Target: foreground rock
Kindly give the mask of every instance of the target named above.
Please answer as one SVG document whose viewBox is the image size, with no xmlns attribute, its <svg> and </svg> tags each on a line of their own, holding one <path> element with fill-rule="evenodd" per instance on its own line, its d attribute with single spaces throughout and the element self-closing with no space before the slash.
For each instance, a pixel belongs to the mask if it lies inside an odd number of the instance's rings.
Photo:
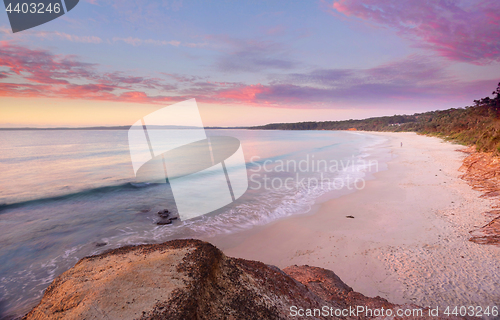
<svg viewBox="0 0 500 320">
<path fill-rule="evenodd" d="M 466 151 L 471 154 L 465 158 L 460 170 L 464 172 L 462 178 L 468 182 L 474 189 L 483 192 L 482 197 L 490 198 L 496 203 L 493 207 L 495 210 L 483 213 L 488 217 L 493 219 L 491 222 L 476 230 L 471 231 L 471 236 L 470 241 L 482 244 L 489 244 L 500 245 L 500 210 L 497 209 L 500 207 L 500 158 L 492 155 L 491 153 L 475 152 L 470 148 Z"/>
<path fill-rule="evenodd" d="M 75 266 L 58 277 L 47 289 L 40 303 L 24 319 L 180 319 L 293 319 L 291 312 L 306 312 L 313 309 L 329 310 L 356 308 L 361 305 L 365 308 L 391 310 L 395 314 L 398 309 L 420 309 L 412 305 L 399 306 L 379 297 L 369 298 L 355 292 L 338 278 L 332 271 L 308 266 L 292 266 L 283 270 L 258 262 L 226 257 L 221 251 L 208 243 L 196 240 L 176 240 L 161 244 L 126 247 L 113 250 L 103 254 L 82 259 Z M 319 314 L 317 310 L 315 316 L 307 319 L 340 319 L 334 315 Z M 351 314 L 341 319 L 356 319 L 373 318 L 362 314 L 354 318 Z M 428 310 L 422 310 L 424 316 L 428 314 Z M 416 319 L 410 316 L 403 319 Z"/>
</svg>

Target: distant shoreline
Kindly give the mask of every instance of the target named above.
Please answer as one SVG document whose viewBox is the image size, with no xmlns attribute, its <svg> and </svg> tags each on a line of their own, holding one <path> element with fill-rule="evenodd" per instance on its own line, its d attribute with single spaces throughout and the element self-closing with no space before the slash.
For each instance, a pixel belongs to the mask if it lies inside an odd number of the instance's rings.
<svg viewBox="0 0 500 320">
<path fill-rule="evenodd" d="M 0 128 L 0 131 L 40 131 L 49 130 L 129 130 L 132 126 L 103 126 L 101 127 L 83 127 L 79 128 L 69 127 L 42 128 L 25 127 L 19 128 Z M 191 127 L 169 126 L 153 126 L 154 129 L 192 129 Z M 206 127 L 203 129 L 247 129 L 250 127 Z"/>
</svg>

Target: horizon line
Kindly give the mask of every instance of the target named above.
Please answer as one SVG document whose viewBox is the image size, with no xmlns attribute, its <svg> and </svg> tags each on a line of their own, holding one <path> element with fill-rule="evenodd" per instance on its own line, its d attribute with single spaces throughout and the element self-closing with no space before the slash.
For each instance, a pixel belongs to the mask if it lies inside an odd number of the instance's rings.
<svg viewBox="0 0 500 320">
<path fill-rule="evenodd" d="M 131 125 L 124 126 L 100 126 L 78 127 L 0 127 L 0 130 L 5 131 L 28 130 L 129 130 L 131 127 Z M 163 128 L 168 129 L 192 129 L 197 127 L 187 126 L 164 126 L 152 125 L 153 129 L 159 129 Z M 208 129 L 246 129 L 252 126 L 230 126 L 226 127 L 220 126 L 209 126 L 203 128 Z"/>
</svg>

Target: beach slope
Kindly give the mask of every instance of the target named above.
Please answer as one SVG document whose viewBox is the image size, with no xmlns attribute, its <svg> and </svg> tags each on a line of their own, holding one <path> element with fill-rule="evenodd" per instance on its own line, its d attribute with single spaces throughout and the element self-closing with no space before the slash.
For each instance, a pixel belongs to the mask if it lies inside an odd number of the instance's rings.
<svg viewBox="0 0 500 320">
<path fill-rule="evenodd" d="M 470 232 L 489 223 L 492 219 L 482 214 L 491 210 L 492 201 L 481 196 L 483 192 L 473 189 L 461 177 L 460 168 L 467 154 L 461 151 L 467 148 L 437 138 L 418 135 L 414 133 L 392 133 L 370 132 L 388 140 L 368 152 L 388 154 L 387 169 L 374 174 L 374 179 L 367 181 L 365 188 L 347 195 L 320 203 L 316 212 L 283 219 L 265 227 L 243 239 L 234 242 L 228 237 L 218 237 L 207 239 L 223 250 L 227 255 L 261 261 L 283 268 L 292 264 L 303 265 L 308 264 L 332 270 L 357 291 L 370 296 L 380 296 L 397 303 L 414 303 L 427 306 L 455 306 L 470 305 L 487 307 L 500 304 L 500 248 L 470 242 Z"/>
</svg>

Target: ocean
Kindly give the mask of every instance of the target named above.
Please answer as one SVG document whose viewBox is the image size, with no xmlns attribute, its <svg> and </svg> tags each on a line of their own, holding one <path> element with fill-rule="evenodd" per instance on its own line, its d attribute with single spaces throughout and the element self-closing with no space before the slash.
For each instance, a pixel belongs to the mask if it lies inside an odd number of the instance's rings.
<svg viewBox="0 0 500 320">
<path fill-rule="evenodd" d="M 377 146 L 385 142 L 385 138 L 357 132 L 333 131 L 224 130 L 207 130 L 207 136 L 231 136 L 239 139 L 245 158 L 249 187 L 245 194 L 231 204 L 199 217 L 184 221 L 176 220 L 171 225 L 158 225 L 158 211 L 166 209 L 176 214 L 176 205 L 169 184 L 137 182 L 133 171 L 126 130 L 32 130 L 0 131 L 0 319 L 23 315 L 38 302 L 44 291 L 54 278 L 71 267 L 81 258 L 125 245 L 162 242 L 182 238 L 206 238 L 223 234 L 230 235 L 294 215 L 310 213 L 319 199 L 337 197 L 363 188 L 365 182 L 373 173 L 386 168 L 383 159 L 375 150 Z M 205 181 L 195 182 L 211 184 L 211 177 L 207 176 Z"/>
</svg>

